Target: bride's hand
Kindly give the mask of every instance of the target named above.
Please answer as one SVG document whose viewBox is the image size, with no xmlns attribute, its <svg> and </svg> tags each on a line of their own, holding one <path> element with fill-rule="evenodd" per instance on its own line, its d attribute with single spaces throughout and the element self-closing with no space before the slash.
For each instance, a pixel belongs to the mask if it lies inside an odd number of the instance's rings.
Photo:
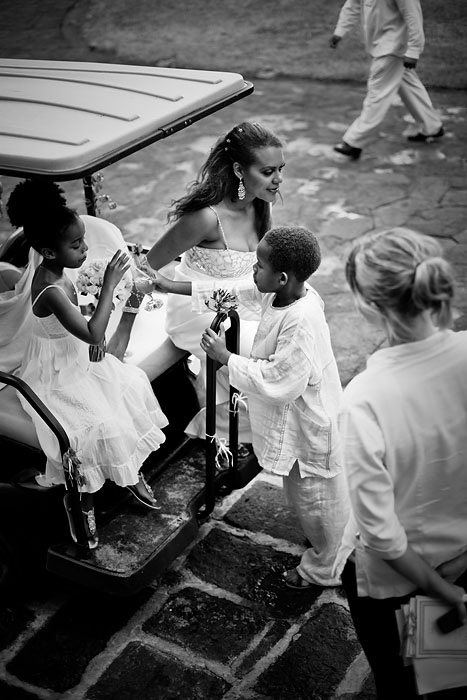
<svg viewBox="0 0 467 700">
<path fill-rule="evenodd" d="M 135 278 L 134 284 L 138 292 L 145 295 L 150 294 L 156 289 L 157 283 L 154 278 L 150 278 L 145 275 L 140 275 Z"/>
</svg>

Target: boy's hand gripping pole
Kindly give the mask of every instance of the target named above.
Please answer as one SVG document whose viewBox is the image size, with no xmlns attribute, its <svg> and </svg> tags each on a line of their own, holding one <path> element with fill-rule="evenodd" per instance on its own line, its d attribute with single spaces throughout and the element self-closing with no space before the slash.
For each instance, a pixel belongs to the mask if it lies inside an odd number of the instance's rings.
<svg viewBox="0 0 467 700">
<path fill-rule="evenodd" d="M 198 516 L 201 520 L 208 517 L 215 507 L 216 488 L 215 480 L 216 470 L 216 459 L 219 442 L 216 436 L 216 373 L 222 365 L 209 357 L 207 357 L 206 378 L 206 463 L 205 486 L 205 507 L 199 511 Z M 215 333 L 220 334 L 221 324 L 230 317 L 230 325 L 225 334 L 227 348 L 231 353 L 239 354 L 240 322 L 238 314 L 233 308 L 228 311 L 218 311 L 210 327 Z M 229 472 L 234 472 L 238 465 L 238 408 L 234 397 L 239 395 L 234 387 L 230 386 L 229 415 L 229 457 L 230 463 Z"/>
</svg>

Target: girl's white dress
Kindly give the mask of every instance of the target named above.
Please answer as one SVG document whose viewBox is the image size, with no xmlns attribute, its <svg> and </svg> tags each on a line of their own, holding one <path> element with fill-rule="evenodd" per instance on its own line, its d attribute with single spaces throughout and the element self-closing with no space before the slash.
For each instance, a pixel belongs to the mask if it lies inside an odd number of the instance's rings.
<svg viewBox="0 0 467 700">
<path fill-rule="evenodd" d="M 256 251 L 238 251 L 229 249 L 217 211 L 210 207 L 216 215 L 225 249 L 214 249 L 194 246 L 183 254 L 180 264 L 176 267 L 174 279 L 185 281 L 203 281 L 215 279 L 230 281 L 251 281 L 256 257 Z M 201 336 L 205 329 L 209 327 L 216 314 L 208 309 L 203 313 L 195 313 L 192 309 L 192 302 L 190 296 L 169 295 L 167 308 L 166 331 L 176 346 L 188 351 L 200 360 L 201 367 L 196 384 L 200 405 L 204 407 L 205 395 L 206 357 L 200 346 Z M 222 438 L 228 438 L 228 419 L 229 383 L 227 367 L 217 371 L 217 387 L 216 436 Z M 246 307 L 240 303 L 237 310 L 240 318 L 240 355 L 249 356 L 253 340 L 260 317 L 259 312 Z M 191 436 L 205 438 L 205 409 L 203 408 L 187 426 L 186 431 Z M 239 438 L 241 442 L 251 442 L 251 431 L 247 414 L 242 410 L 239 417 Z"/>
<path fill-rule="evenodd" d="M 144 372 L 137 367 L 125 364 L 108 353 L 100 362 L 89 362 L 89 345 L 68 332 L 54 315 L 42 318 L 33 315 L 32 332 L 26 348 L 20 375 L 38 395 L 64 428 L 77 455 L 85 478 L 85 485 L 81 490 L 92 493 L 98 491 L 108 478 L 120 486 L 135 485 L 138 480 L 138 473 L 144 460 L 166 440 L 161 428 L 168 424 Z M 64 474 L 57 440 L 51 431 L 23 398 L 19 396 L 24 410 L 31 416 L 42 448 L 47 457 L 46 478 L 50 483 L 64 483 Z"/>
</svg>

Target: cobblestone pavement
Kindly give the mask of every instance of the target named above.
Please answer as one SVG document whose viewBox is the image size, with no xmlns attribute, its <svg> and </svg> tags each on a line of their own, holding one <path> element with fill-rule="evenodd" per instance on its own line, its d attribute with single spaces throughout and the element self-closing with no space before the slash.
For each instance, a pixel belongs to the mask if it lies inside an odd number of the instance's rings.
<svg viewBox="0 0 467 700">
<path fill-rule="evenodd" d="M 356 638 L 341 589 L 290 591 L 280 583 L 280 572 L 296 563 L 303 548 L 302 535 L 283 503 L 280 481 L 262 474 L 247 487 L 219 503 L 210 521 L 201 527 L 197 540 L 179 557 L 162 578 L 132 598 L 111 598 L 52 581 L 46 591 L 31 580 L 28 590 L 0 607 L 0 697 L 4 700 L 286 700 L 374 700 L 374 688 Z M 364 366 L 367 355 L 382 344 L 382 335 L 367 327 L 356 313 L 345 286 L 343 267 L 350 244 L 361 233 L 389 225 L 409 226 L 441 239 L 456 269 L 458 281 L 457 327 L 467 328 L 466 123 L 467 95 L 463 92 L 438 91 L 431 94 L 443 117 L 447 136 L 437 144 L 410 145 L 402 134 L 409 126 L 402 105 L 395 105 L 378 135 L 357 162 L 350 163 L 331 149 L 358 110 L 364 94 L 364 86 L 282 81 L 256 81 L 254 94 L 180 133 L 105 170 L 104 190 L 119 204 L 115 210 L 104 209 L 101 213 L 121 227 L 127 240 L 149 243 L 161 233 L 168 205 L 192 179 L 214 139 L 242 119 L 259 120 L 272 128 L 286 140 L 287 164 L 281 203 L 274 209 L 274 223 L 297 222 L 317 231 L 324 255 L 314 286 L 323 295 L 343 384 Z M 81 208 L 79 187 L 75 183 L 65 184 L 71 203 Z M 17 181 L 2 177 L 6 197 Z M 3 219 L 0 225 L 2 239 L 10 230 Z M 80 55 L 60 57 L 87 59 L 84 49 Z"/>
</svg>

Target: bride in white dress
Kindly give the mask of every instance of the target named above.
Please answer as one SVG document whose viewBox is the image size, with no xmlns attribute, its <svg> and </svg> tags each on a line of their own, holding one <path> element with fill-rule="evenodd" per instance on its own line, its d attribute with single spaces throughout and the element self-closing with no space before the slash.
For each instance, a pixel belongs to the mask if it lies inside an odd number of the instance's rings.
<svg viewBox="0 0 467 700">
<path fill-rule="evenodd" d="M 175 269 L 175 279 L 189 281 L 220 279 L 233 280 L 251 279 L 258 242 L 271 226 L 271 206 L 279 196 L 284 160 L 282 144 L 277 136 L 258 123 L 243 122 L 233 128 L 216 142 L 200 171 L 199 178 L 191 187 L 188 194 L 174 203 L 168 218 L 172 225 L 160 240 L 156 242 L 147 255 L 147 261 L 153 270 L 158 270 L 182 255 L 181 261 Z M 200 346 L 201 335 L 214 319 L 215 312 L 193 313 L 189 297 L 171 295 L 168 300 L 166 330 L 175 345 L 195 355 L 200 361 L 201 367 L 196 384 L 201 406 L 205 403 L 205 379 L 206 357 Z M 227 367 L 217 373 L 217 406 L 216 437 L 228 438 L 228 412 L 229 388 Z M 248 356 L 259 319 L 258 314 L 240 305 L 237 310 L 240 317 L 240 354 Z M 188 435 L 205 438 L 205 409 L 203 408 L 185 429 Z M 240 410 L 239 435 L 240 442 L 251 443 L 251 433 L 246 413 Z"/>
</svg>

